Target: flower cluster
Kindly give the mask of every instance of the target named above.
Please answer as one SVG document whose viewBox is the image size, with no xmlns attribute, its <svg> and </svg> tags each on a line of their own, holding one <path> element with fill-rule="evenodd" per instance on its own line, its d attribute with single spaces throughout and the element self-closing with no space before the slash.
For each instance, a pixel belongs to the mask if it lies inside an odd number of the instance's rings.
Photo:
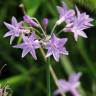
<svg viewBox="0 0 96 96">
<path fill-rule="evenodd" d="M 66 50 L 65 45 L 67 41 L 67 38 L 58 38 L 54 32 L 55 28 L 64 22 L 66 24 L 62 32 L 72 32 L 74 35 L 75 40 L 77 41 L 79 35 L 80 36 L 87 38 L 87 36 L 84 32 L 84 30 L 91 27 L 92 26 L 91 21 L 93 21 L 93 19 L 89 17 L 90 16 L 85 13 L 80 13 L 79 9 L 76 6 L 76 11 L 74 10 L 69 10 L 64 2 L 63 1 L 62 6 L 57 6 L 57 9 L 60 15 L 58 20 L 56 22 L 50 34 L 47 34 L 46 30 L 48 26 L 48 19 L 46 18 L 45 17 L 42 21 L 42 25 L 39 23 L 37 19 L 32 17 L 32 18 L 26 15 L 27 16 L 24 16 L 22 21 L 18 22 L 17 21 L 15 17 L 12 17 L 12 21 L 11 24 L 4 22 L 5 26 L 10 30 L 3 36 L 6 37 L 11 36 L 10 43 L 11 45 L 16 36 L 22 39 L 22 43 L 16 45 L 12 47 L 17 48 L 23 49 L 22 56 L 23 57 L 29 53 L 30 53 L 35 60 L 37 59 L 36 53 L 35 50 L 42 47 L 42 49 L 43 47 L 46 51 L 47 49 L 46 58 L 52 55 L 56 61 L 59 61 L 60 56 L 63 54 L 68 55 L 68 51 Z M 40 30 L 41 28 L 42 33 L 41 35 Z"/>
</svg>

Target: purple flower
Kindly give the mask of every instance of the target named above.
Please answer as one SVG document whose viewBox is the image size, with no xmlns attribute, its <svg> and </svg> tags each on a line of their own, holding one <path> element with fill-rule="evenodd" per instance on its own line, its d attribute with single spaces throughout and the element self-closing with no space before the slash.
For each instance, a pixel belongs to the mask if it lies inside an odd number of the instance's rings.
<svg viewBox="0 0 96 96">
<path fill-rule="evenodd" d="M 92 20 L 93 22 L 93 19 L 89 17 L 90 16 L 85 13 L 80 13 L 80 12 L 76 6 L 77 14 L 76 18 L 75 16 L 74 22 L 70 23 L 68 23 L 64 29 L 65 32 L 73 32 L 74 33 L 74 37 L 77 42 L 78 36 L 83 36 L 81 37 L 87 38 L 87 36 L 84 32 L 83 30 L 91 27 L 92 26 L 93 26 L 91 23 Z"/>
<path fill-rule="evenodd" d="M 12 41 L 16 38 L 14 37 L 19 37 L 20 35 L 29 33 L 31 31 L 23 29 L 22 24 L 24 23 L 22 22 L 17 23 L 17 21 L 15 17 L 12 17 L 12 22 L 11 20 L 12 24 L 7 24 L 9 23 L 4 22 L 5 26 L 10 30 L 3 36 L 6 37 L 11 36 L 10 43 L 11 45 Z"/>
<path fill-rule="evenodd" d="M 63 54 L 68 55 L 68 51 L 65 50 L 67 49 L 63 46 L 66 44 L 67 40 L 67 38 L 64 38 L 60 39 L 55 36 L 55 35 L 54 33 L 51 39 L 48 43 L 46 49 L 48 49 L 48 51 L 46 57 L 48 57 L 52 55 L 53 55 L 54 59 L 57 61 L 59 61 L 59 58 L 61 54 Z"/>
<path fill-rule="evenodd" d="M 26 22 L 31 26 L 39 27 L 39 25 L 28 16 L 23 16 L 24 21 Z"/>
<path fill-rule="evenodd" d="M 24 43 L 13 46 L 15 48 L 19 48 L 23 49 L 22 56 L 22 58 L 29 53 L 30 53 L 35 60 L 37 59 L 36 55 L 35 50 L 36 49 L 40 48 L 40 45 L 38 40 L 36 40 L 35 32 L 32 32 L 31 36 L 28 38 L 27 36 L 23 36 L 23 42 Z"/>
<path fill-rule="evenodd" d="M 48 18 L 44 18 L 42 22 L 44 25 L 48 25 Z"/>
<path fill-rule="evenodd" d="M 43 24 L 44 29 L 46 29 L 48 25 L 48 20 L 49 22 L 48 18 L 44 18 L 42 21 L 42 26 Z"/>
<path fill-rule="evenodd" d="M 65 3 L 63 1 L 62 3 L 62 7 L 58 6 L 57 5 L 57 9 L 59 13 L 60 14 L 59 19 L 56 23 L 58 24 L 56 25 L 60 25 L 63 21 L 64 22 L 68 23 L 73 21 L 75 16 L 75 11 L 73 10 L 68 10 L 68 9 Z"/>
<path fill-rule="evenodd" d="M 79 73 L 75 73 L 71 75 L 70 76 L 68 81 L 62 79 L 57 81 L 59 88 L 60 89 L 57 89 L 54 93 L 54 95 L 57 95 L 61 93 L 71 92 L 73 96 L 80 96 L 79 91 L 78 93 L 77 87 L 78 87 L 80 83 L 79 80 L 81 76 L 81 75 L 80 71 Z"/>
</svg>

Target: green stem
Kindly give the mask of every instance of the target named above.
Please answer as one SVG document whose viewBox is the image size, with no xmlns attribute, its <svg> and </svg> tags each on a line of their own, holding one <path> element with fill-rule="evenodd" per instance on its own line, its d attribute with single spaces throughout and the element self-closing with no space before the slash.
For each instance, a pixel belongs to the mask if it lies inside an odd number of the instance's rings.
<svg viewBox="0 0 96 96">
<path fill-rule="evenodd" d="M 57 87 L 59 88 L 59 86 L 57 82 L 58 79 L 55 73 L 55 72 L 52 67 L 50 63 L 49 62 L 50 66 L 49 67 L 51 75 Z M 45 53 L 44 51 L 41 47 L 40 50 L 44 58 L 45 63 L 47 63 L 47 58 L 46 60 L 45 56 L 46 58 Z M 61 94 L 60 92 L 61 96 L 65 96 L 62 92 Z M 50 96 L 50 95 L 49 94 L 49 96 Z"/>
<path fill-rule="evenodd" d="M 50 68 L 50 72 L 56 85 L 59 89 L 59 86 L 57 82 L 57 80 L 58 80 L 56 75 L 51 65 L 48 67 Z M 62 92 L 61 94 L 60 92 L 61 96 L 65 96 Z"/>
<path fill-rule="evenodd" d="M 55 22 L 55 26 L 54 24 L 53 28 L 51 32 L 51 37 L 57 25 Z"/>
<path fill-rule="evenodd" d="M 46 33 L 39 22 L 36 18 L 31 18 L 34 20 L 39 24 L 39 26 L 43 33 L 46 38 Z"/>
<path fill-rule="evenodd" d="M 48 58 L 47 71 L 47 87 L 48 91 L 47 95 L 50 96 L 51 96 L 51 92 L 50 79 L 50 71 L 49 66 L 50 68 L 50 58 Z"/>
</svg>

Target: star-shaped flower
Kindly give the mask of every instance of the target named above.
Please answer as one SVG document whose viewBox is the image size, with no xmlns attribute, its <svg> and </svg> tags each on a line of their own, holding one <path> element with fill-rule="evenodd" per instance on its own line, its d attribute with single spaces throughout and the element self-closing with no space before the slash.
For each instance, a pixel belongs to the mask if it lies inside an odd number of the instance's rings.
<svg viewBox="0 0 96 96">
<path fill-rule="evenodd" d="M 36 55 L 35 50 L 36 49 L 40 48 L 40 45 L 38 40 L 36 39 L 35 32 L 32 32 L 31 36 L 28 38 L 27 36 L 23 36 L 23 42 L 24 43 L 13 46 L 15 48 L 19 48 L 23 49 L 22 56 L 22 58 L 29 53 L 30 53 L 35 60 L 37 59 Z"/>
<path fill-rule="evenodd" d="M 52 55 L 53 55 L 54 59 L 57 61 L 59 61 L 59 58 L 61 54 L 63 54 L 68 55 L 68 51 L 65 50 L 67 49 L 63 46 L 66 44 L 67 40 L 67 38 L 64 38 L 60 39 L 55 36 L 55 34 L 52 35 L 54 36 L 52 36 L 50 41 L 48 43 L 46 49 L 48 49 L 48 51 L 46 57 L 48 57 Z"/>
<path fill-rule="evenodd" d="M 70 76 L 68 81 L 62 79 L 57 81 L 57 82 L 59 89 L 57 89 L 54 93 L 54 95 L 59 95 L 57 94 L 69 92 L 72 93 L 73 96 L 80 96 L 80 95 L 77 89 L 80 84 L 79 80 L 81 76 L 81 75 L 80 71 L 79 73 L 74 73 L 71 75 Z"/>
<path fill-rule="evenodd" d="M 59 18 L 60 19 L 56 22 L 59 26 L 62 22 L 64 22 L 68 23 L 73 21 L 75 16 L 75 11 L 73 10 L 68 10 L 68 9 L 65 3 L 63 1 L 62 3 L 62 7 L 58 6 L 57 5 L 57 9 L 60 15 Z"/>
<path fill-rule="evenodd" d="M 13 24 L 9 24 L 5 22 L 4 21 L 5 26 L 10 30 L 3 36 L 6 37 L 11 36 L 10 43 L 11 44 L 14 39 L 16 38 L 14 37 L 18 37 L 22 34 L 26 34 L 30 32 L 29 30 L 25 29 L 24 30 L 22 26 L 23 22 L 22 21 L 18 23 L 17 22 L 16 18 L 13 16 L 11 21 L 12 23 Z"/>
<path fill-rule="evenodd" d="M 77 42 L 78 36 L 83 36 L 81 37 L 87 38 L 87 36 L 84 32 L 83 30 L 91 27 L 92 26 L 93 26 L 91 23 L 92 20 L 93 22 L 93 19 L 89 17 L 90 16 L 85 13 L 80 13 L 80 12 L 76 6 L 77 14 L 77 15 L 72 23 L 68 23 L 64 29 L 65 32 L 73 32 L 74 33 L 74 37 Z"/>
</svg>

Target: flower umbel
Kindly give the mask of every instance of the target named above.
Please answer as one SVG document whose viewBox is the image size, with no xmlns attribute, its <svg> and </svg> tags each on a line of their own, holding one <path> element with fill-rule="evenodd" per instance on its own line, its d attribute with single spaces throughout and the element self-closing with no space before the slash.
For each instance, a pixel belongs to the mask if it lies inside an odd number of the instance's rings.
<svg viewBox="0 0 96 96">
<path fill-rule="evenodd" d="M 60 93 L 64 93 L 68 92 L 72 93 L 73 96 L 80 96 L 80 95 L 77 89 L 80 83 L 79 80 L 81 76 L 81 75 L 80 71 L 79 73 L 74 73 L 71 75 L 70 76 L 68 81 L 62 79 L 57 81 L 59 88 L 60 89 L 57 89 L 54 93 L 54 95 L 58 95 Z"/>
<path fill-rule="evenodd" d="M 55 36 L 55 35 L 54 33 L 51 39 L 47 45 L 46 49 L 48 49 L 48 51 L 46 57 L 48 57 L 52 55 L 53 55 L 54 59 L 57 61 L 59 61 L 60 55 L 63 54 L 68 55 L 68 51 L 65 50 L 67 49 L 63 46 L 66 44 L 67 40 L 67 38 L 64 38 L 60 39 Z"/>
<path fill-rule="evenodd" d="M 15 48 L 19 48 L 23 49 L 22 55 L 22 59 L 27 53 L 30 53 L 35 60 L 37 59 L 36 55 L 35 50 L 36 49 L 40 48 L 40 45 L 38 40 L 36 39 L 35 32 L 32 32 L 31 36 L 28 38 L 27 36 L 23 36 L 23 42 L 24 43 L 13 46 Z"/>
</svg>

